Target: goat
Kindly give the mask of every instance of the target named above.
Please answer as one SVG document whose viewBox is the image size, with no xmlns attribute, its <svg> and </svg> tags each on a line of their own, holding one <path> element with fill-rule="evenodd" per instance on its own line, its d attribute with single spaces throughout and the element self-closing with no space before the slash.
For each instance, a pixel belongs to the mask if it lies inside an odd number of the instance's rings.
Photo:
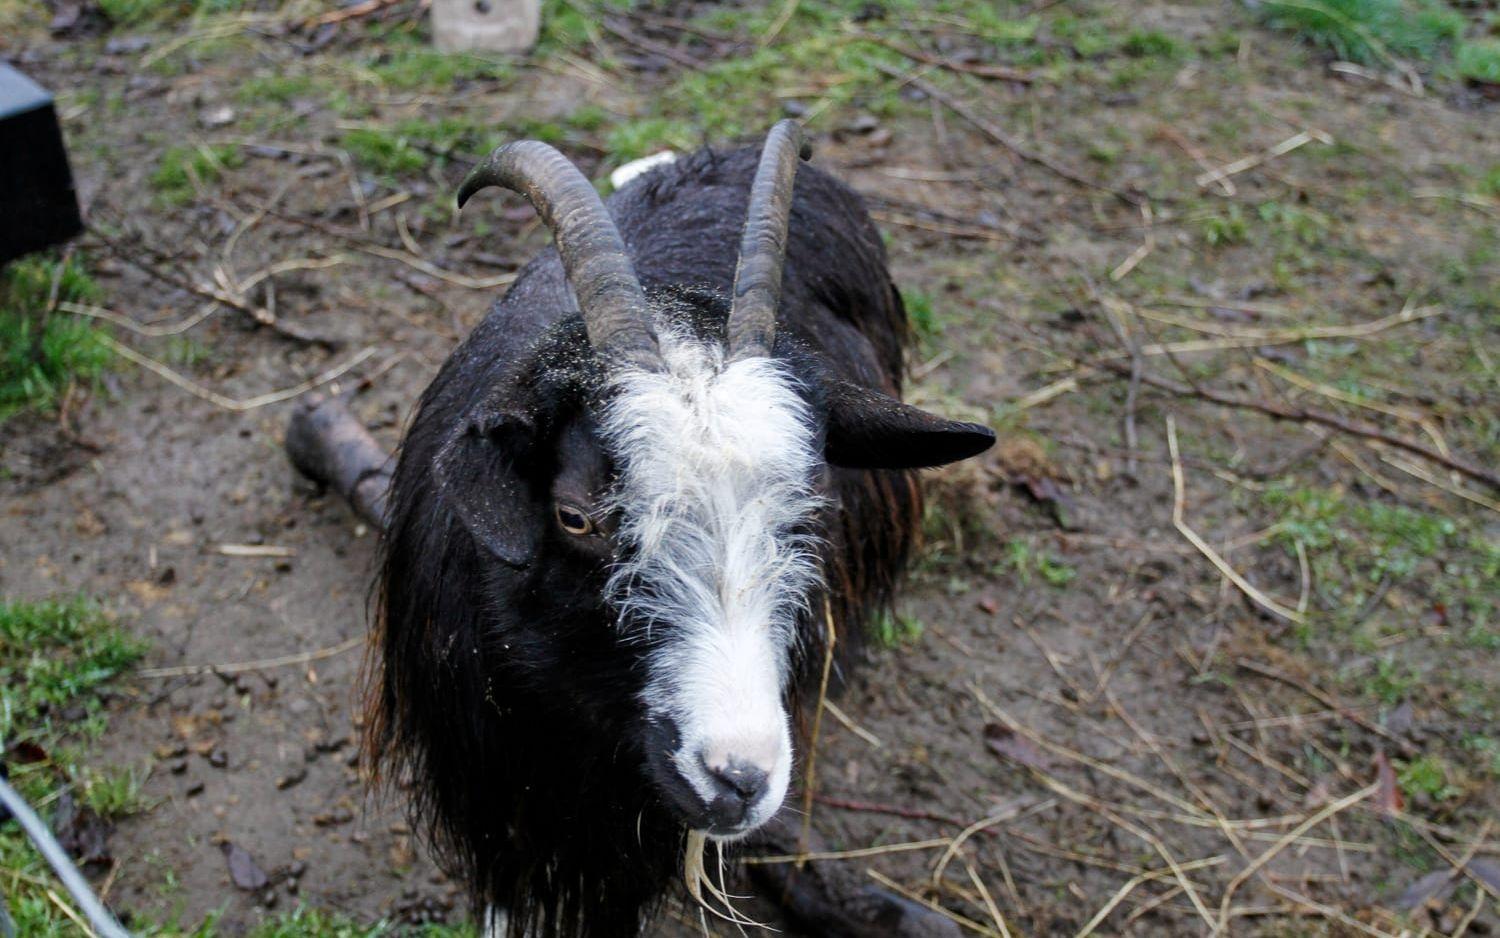
<svg viewBox="0 0 1500 938">
<path fill-rule="evenodd" d="M 908 322 L 877 231 L 855 192 L 810 165 L 795 121 L 774 126 L 761 150 L 705 151 L 647 171 L 602 203 L 589 181 L 558 152 L 534 140 L 501 145 L 463 181 L 458 204 L 491 185 L 523 192 L 553 232 L 556 245 L 531 262 L 426 388 L 408 428 L 388 491 L 372 441 L 354 441 L 356 471 L 323 469 L 387 528 L 378 586 L 378 653 L 369 690 L 365 755 L 385 777 L 405 780 L 438 859 L 467 886 L 477 911 L 502 910 L 511 937 L 636 935 L 681 867 L 688 831 L 730 844 L 764 830 L 783 805 L 794 770 L 793 725 L 798 700 L 816 692 L 834 641 L 841 669 L 856 660 L 864 625 L 889 602 L 919 529 L 921 498 L 915 470 L 975 456 L 994 442 L 992 430 L 927 414 L 899 401 Z"/>
</svg>

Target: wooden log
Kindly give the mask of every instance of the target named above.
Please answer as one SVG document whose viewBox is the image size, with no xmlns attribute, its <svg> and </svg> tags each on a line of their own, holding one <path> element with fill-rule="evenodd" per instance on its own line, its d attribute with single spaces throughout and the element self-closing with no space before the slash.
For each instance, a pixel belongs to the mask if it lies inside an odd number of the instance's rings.
<svg viewBox="0 0 1500 938">
<path fill-rule="evenodd" d="M 294 467 L 305 476 L 329 488 L 348 502 L 356 513 L 383 531 L 386 523 L 389 489 L 395 462 L 349 409 L 343 398 L 314 393 L 304 397 L 290 417 L 284 445 Z"/>
</svg>

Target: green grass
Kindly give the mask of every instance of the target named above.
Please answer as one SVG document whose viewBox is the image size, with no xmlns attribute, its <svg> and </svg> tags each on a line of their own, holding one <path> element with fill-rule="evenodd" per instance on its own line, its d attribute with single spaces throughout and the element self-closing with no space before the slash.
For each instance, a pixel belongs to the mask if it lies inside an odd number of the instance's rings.
<svg viewBox="0 0 1500 938">
<path fill-rule="evenodd" d="M 604 146 L 613 161 L 622 164 L 668 148 L 686 151 L 694 149 L 701 141 L 690 121 L 657 117 L 651 117 L 619 123 L 610 128 L 605 136 Z"/>
<path fill-rule="evenodd" d="M 13 784 L 32 804 L 40 804 L 71 787 L 81 803 L 114 817 L 141 807 L 138 780 L 129 772 L 87 770 L 79 765 L 80 749 L 104 731 L 105 719 L 99 693 L 109 681 L 134 663 L 142 652 L 141 644 L 124 633 L 98 605 L 80 598 L 34 601 L 0 600 L 0 739 L 9 744 L 26 740 L 47 758 L 11 767 Z M 5 893 L 20 936 L 74 935 L 71 924 L 34 882 L 39 881 L 62 893 L 47 868 L 20 830 L 12 825 L 0 829 L 0 869 L 25 875 L 28 879 L 6 878 Z"/>
<path fill-rule="evenodd" d="M 0 422 L 23 410 L 45 412 L 53 409 L 70 383 L 93 383 L 102 373 L 113 355 L 104 342 L 104 333 L 92 323 L 70 315 L 47 311 L 55 282 L 57 300 L 84 303 L 98 301 L 101 292 L 76 256 L 60 262 L 38 255 L 18 260 L 0 271 Z"/>
<path fill-rule="evenodd" d="M 369 64 L 370 72 L 383 84 L 393 90 L 404 91 L 433 90 L 450 92 L 461 83 L 480 80 L 505 81 L 515 74 L 514 66 L 505 60 L 468 53 L 441 53 L 411 42 L 388 49 Z"/>
<path fill-rule="evenodd" d="M 1224 214 L 1211 216 L 1203 219 L 1199 224 L 1200 235 L 1205 245 L 1214 248 L 1243 243 L 1249 239 L 1249 228 L 1243 212 L 1237 204 L 1230 204 Z"/>
<path fill-rule="evenodd" d="M 136 25 L 148 21 L 235 12 L 244 9 L 248 4 L 243 0 L 100 0 L 99 8 L 110 22 L 118 26 Z"/>
<path fill-rule="evenodd" d="M 193 201 L 199 188 L 217 181 L 226 169 L 236 168 L 243 163 L 243 156 L 238 147 L 230 145 L 179 145 L 167 148 L 159 159 L 157 168 L 150 178 L 150 183 L 164 205 L 171 206 L 185 205 Z"/>
<path fill-rule="evenodd" d="M 1174 37 L 1155 30 L 1137 30 L 1131 32 L 1121 45 L 1121 51 L 1133 58 L 1178 58 L 1182 53 L 1182 46 Z"/>
<path fill-rule="evenodd" d="M 137 814 L 149 809 L 151 805 L 142 792 L 146 774 L 143 770 L 127 767 L 85 770 L 80 780 L 80 802 L 105 819 L 115 819 Z"/>
<path fill-rule="evenodd" d="M 237 99 L 243 104 L 252 105 L 269 103 L 286 104 L 297 98 L 312 95 L 320 86 L 315 79 L 307 75 L 284 75 L 275 73 L 248 78 L 242 82 L 236 92 Z"/>
<path fill-rule="evenodd" d="M 936 309 L 932 296 L 924 291 L 910 289 L 902 291 L 902 298 L 913 334 L 925 347 L 938 340 L 943 333 L 944 325 Z"/>
<path fill-rule="evenodd" d="M 4 687 L 0 715 L 0 738 L 14 739 L 27 734 L 61 735 L 72 720 L 55 725 L 54 717 L 71 706 L 79 705 L 86 714 L 99 709 L 92 692 L 136 661 L 143 647 L 120 630 L 96 603 L 76 598 L 31 602 L 0 600 L 0 687 Z"/>
<path fill-rule="evenodd" d="M 1077 570 L 1063 561 L 1044 551 L 1038 550 L 1031 541 L 1023 538 L 1013 538 L 1004 545 L 1004 559 L 994 570 L 995 575 L 1003 575 L 1008 572 L 1013 572 L 1019 576 L 1023 583 L 1030 584 L 1035 576 L 1054 588 L 1064 588 L 1076 578 Z"/>
<path fill-rule="evenodd" d="M 1463 16 L 1437 0 L 1268 0 L 1257 8 L 1265 22 L 1272 27 L 1292 32 L 1341 59 L 1368 64 L 1386 60 L 1392 56 L 1428 62 L 1461 36 L 1465 25 Z"/>
<path fill-rule="evenodd" d="M 1423 796 L 1433 801 L 1443 801 L 1460 793 L 1459 789 L 1449 783 L 1450 769 L 1439 757 L 1423 755 L 1398 766 L 1398 779 L 1403 790 L 1409 794 Z"/>
<path fill-rule="evenodd" d="M 499 125 L 466 115 L 451 115 L 433 119 L 408 119 L 389 125 L 374 125 L 347 130 L 340 139 L 340 144 L 361 168 L 387 176 L 400 176 L 418 172 L 430 164 L 443 162 L 451 155 L 479 158 L 504 142 L 522 139 L 535 139 L 557 146 L 570 147 L 608 124 L 609 116 L 602 108 L 586 105 L 558 118 L 549 120 L 529 118 Z"/>
<path fill-rule="evenodd" d="M 1292 552 L 1299 541 L 1308 553 L 1318 580 L 1334 593 L 1349 587 L 1359 592 L 1387 578 L 1397 580 L 1412 576 L 1420 564 L 1443 549 L 1460 544 L 1455 523 L 1446 517 L 1398 505 L 1360 499 L 1340 489 L 1298 488 L 1274 485 L 1263 494 L 1267 504 L 1282 515 L 1276 538 Z"/>
<path fill-rule="evenodd" d="M 1458 48 L 1455 55 L 1455 68 L 1460 77 L 1471 81 L 1500 84 L 1500 39 L 1483 39 L 1462 43 Z"/>
<path fill-rule="evenodd" d="M 383 175 L 396 176 L 417 172 L 433 159 L 407 136 L 394 129 L 378 128 L 357 128 L 344 132 L 339 143 L 360 167 Z"/>
<path fill-rule="evenodd" d="M 870 628 L 870 636 L 877 647 L 884 649 L 896 649 L 919 640 L 924 632 L 924 624 L 918 619 L 897 613 L 891 610 L 883 610 L 872 622 Z"/>
</svg>

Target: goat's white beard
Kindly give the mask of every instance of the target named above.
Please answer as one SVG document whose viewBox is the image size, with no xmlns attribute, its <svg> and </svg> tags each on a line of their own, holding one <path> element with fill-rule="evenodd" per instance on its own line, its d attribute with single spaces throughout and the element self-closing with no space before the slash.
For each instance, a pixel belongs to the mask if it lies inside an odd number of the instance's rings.
<svg viewBox="0 0 1500 938">
<path fill-rule="evenodd" d="M 617 462 L 616 503 L 625 558 L 613 572 L 609 590 L 625 621 L 642 630 L 671 629 L 652 650 L 643 701 L 649 712 L 670 717 L 683 737 L 673 761 L 685 779 L 708 801 L 714 794 L 697 758 L 704 747 L 720 747 L 773 765 L 767 795 L 745 820 L 746 831 L 764 823 L 779 807 L 791 774 L 790 730 L 782 698 L 796 635 L 795 622 L 820 574 L 811 525 L 822 504 L 814 485 L 822 463 L 815 449 L 815 425 L 792 376 L 773 359 L 760 357 L 725 363 L 717 345 L 667 333 L 662 338 L 665 372 L 630 371 L 617 377 L 602 429 Z"/>
</svg>

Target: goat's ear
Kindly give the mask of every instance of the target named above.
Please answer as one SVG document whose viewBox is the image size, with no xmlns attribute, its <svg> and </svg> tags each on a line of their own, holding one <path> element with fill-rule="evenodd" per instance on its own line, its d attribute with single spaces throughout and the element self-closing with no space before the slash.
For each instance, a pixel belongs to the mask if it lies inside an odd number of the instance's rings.
<svg viewBox="0 0 1500 938">
<path fill-rule="evenodd" d="M 445 443 L 434 458 L 432 468 L 441 499 L 457 515 L 479 545 L 510 566 L 525 566 L 535 554 L 538 539 L 533 508 L 532 488 L 521 468 L 532 455 L 534 428 L 530 421 L 516 414 L 477 406 L 462 428 Z"/>
<path fill-rule="evenodd" d="M 940 466 L 974 456 L 988 449 L 995 441 L 994 431 L 982 425 L 945 419 L 876 392 L 844 381 L 835 381 L 827 388 L 828 415 L 825 456 L 830 464 L 857 469 L 908 469 Z"/>
</svg>

